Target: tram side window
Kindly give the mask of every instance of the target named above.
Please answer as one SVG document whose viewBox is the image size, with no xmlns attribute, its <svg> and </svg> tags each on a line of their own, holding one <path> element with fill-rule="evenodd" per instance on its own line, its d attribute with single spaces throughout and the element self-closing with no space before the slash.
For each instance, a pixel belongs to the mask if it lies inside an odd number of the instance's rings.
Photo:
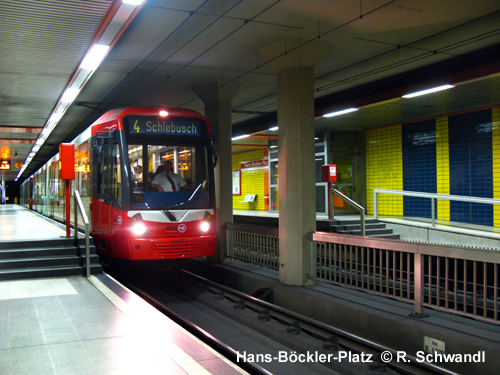
<svg viewBox="0 0 500 375">
<path fill-rule="evenodd" d="M 116 200 L 118 204 L 122 205 L 122 200 L 121 177 L 121 159 L 118 144 L 111 144 L 111 185 L 110 195 Z"/>
<path fill-rule="evenodd" d="M 97 196 L 101 197 L 106 196 L 107 191 L 108 169 L 107 160 L 107 148 L 103 146 L 102 151 L 102 158 L 103 162 L 101 164 L 97 164 L 97 174 L 96 172 L 97 180 Z"/>
</svg>

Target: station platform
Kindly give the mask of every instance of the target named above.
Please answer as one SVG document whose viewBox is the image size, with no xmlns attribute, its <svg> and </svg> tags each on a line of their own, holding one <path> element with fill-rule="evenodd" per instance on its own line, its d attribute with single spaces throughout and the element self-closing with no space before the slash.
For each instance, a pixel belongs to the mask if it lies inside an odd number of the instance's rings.
<svg viewBox="0 0 500 375">
<path fill-rule="evenodd" d="M 19 205 L 0 205 L 0 241 L 42 240 L 49 239 L 57 239 L 67 235 L 64 225 L 58 223 Z M 0 243 L 1 250 L 1 242 Z"/>
<path fill-rule="evenodd" d="M 96 275 L 87 279 L 81 276 L 0 282 L 0 374 L 76 374 L 240 374 L 245 372 L 230 363 L 108 276 Z M 232 285 L 249 294 L 260 288 L 272 288 L 273 303 L 387 346 L 410 353 L 423 349 L 425 337 L 436 338 L 446 342 L 447 351 L 466 354 L 485 351 L 486 363 L 456 363 L 447 368 L 461 374 L 495 373 L 500 366 L 500 326 L 438 311 L 427 309 L 428 317 L 419 319 L 410 316 L 414 306 L 403 302 L 323 283 L 308 287 L 294 287 L 280 283 L 278 271 L 235 260 L 226 264 L 214 264 L 202 259 L 191 260 L 192 271 L 223 284 L 225 280 L 231 280 Z M 61 238 L 65 233 L 64 226 L 20 206 L 0 206 L 0 252 L 4 241 Z M 480 231 L 471 234 L 479 237 Z"/>
<path fill-rule="evenodd" d="M 94 374 L 190 374 L 197 375 L 220 374 L 241 374 L 245 373 L 138 297 L 106 275 L 99 275 L 88 278 L 77 276 L 62 278 L 36 279 L 0 282 L 0 375 L 36 374 L 73 375 Z"/>
<path fill-rule="evenodd" d="M 190 374 L 197 375 L 220 374 L 247 374 L 114 280 L 105 274 L 88 277 L 76 276 L 0 281 L 0 375 L 34 374 L 61 375 L 106 374 Z M 17 241 L 26 241 L 59 239 L 67 234 L 64 226 L 18 205 L 1 205 L 0 210 L 0 245 Z"/>
</svg>

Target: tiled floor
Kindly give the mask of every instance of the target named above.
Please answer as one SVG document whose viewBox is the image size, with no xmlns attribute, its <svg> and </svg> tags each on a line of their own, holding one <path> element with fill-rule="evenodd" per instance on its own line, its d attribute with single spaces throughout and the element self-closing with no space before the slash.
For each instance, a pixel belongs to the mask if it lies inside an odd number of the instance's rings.
<svg viewBox="0 0 500 375">
<path fill-rule="evenodd" d="M 58 238 L 62 236 L 66 236 L 65 228 L 61 225 L 50 221 L 42 216 L 19 205 L 0 205 L 0 241 L 8 241 L 38 239 L 47 239 Z"/>
<path fill-rule="evenodd" d="M 0 300 L 19 299 L 65 295 L 77 294 L 77 292 L 68 280 L 64 278 L 54 278 L 52 279 L 47 279 L 25 280 L 0 282 Z"/>
<path fill-rule="evenodd" d="M 239 374 L 244 373 L 135 295 L 105 275 L 97 275 L 90 278 L 79 277 L 36 279 L 0 282 L 0 375 L 42 375 L 173 374 L 193 374 L 197 375 L 218 374 Z M 3 242 L 50 239 L 55 239 L 66 236 L 65 227 L 18 205 L 0 205 L 0 252 Z"/>
<path fill-rule="evenodd" d="M 0 282 L 0 375 L 34 374 L 38 375 L 131 374 L 240 374 L 244 372 L 236 368 L 135 295 L 120 287 L 121 297 L 114 293 L 106 284 L 114 282 L 105 276 L 92 277 L 90 281 L 82 277 L 25 280 Z M 115 283 L 113 290 L 118 288 Z"/>
</svg>

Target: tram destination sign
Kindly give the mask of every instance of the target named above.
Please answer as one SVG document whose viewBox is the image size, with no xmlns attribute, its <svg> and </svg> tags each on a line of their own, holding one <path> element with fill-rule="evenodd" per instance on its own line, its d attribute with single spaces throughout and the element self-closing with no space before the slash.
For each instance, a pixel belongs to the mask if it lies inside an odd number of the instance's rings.
<svg viewBox="0 0 500 375">
<path fill-rule="evenodd" d="M 140 134 L 171 135 L 200 136 L 199 127 L 200 125 L 190 120 L 168 120 L 146 119 L 138 119 L 136 118 L 131 120 L 129 128 L 129 133 L 135 135 Z"/>
</svg>

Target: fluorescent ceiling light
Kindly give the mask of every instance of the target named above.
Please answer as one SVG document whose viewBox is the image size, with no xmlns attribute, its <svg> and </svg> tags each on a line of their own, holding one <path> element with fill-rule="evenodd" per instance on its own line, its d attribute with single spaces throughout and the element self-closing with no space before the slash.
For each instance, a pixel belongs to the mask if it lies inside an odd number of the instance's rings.
<svg viewBox="0 0 500 375">
<path fill-rule="evenodd" d="M 95 70 L 100 64 L 104 58 L 110 46 L 95 44 L 92 48 L 87 54 L 81 63 L 80 68 L 88 70 Z"/>
<path fill-rule="evenodd" d="M 143 1 L 144 0 L 122 0 L 123 3 L 129 5 L 136 6 L 140 5 Z"/>
<path fill-rule="evenodd" d="M 277 131 L 279 127 L 277 126 L 275 126 L 268 129 L 270 131 Z"/>
<path fill-rule="evenodd" d="M 61 98 L 61 102 L 66 103 L 70 103 L 74 101 L 78 95 L 80 91 L 79 89 L 75 88 L 69 88 L 67 89 L 66 89 Z"/>
<path fill-rule="evenodd" d="M 246 135 L 237 136 L 232 138 L 233 142 L 235 140 L 237 140 L 249 137 L 251 135 L 246 134 Z"/>
<path fill-rule="evenodd" d="M 439 91 L 440 91 L 455 87 L 453 85 L 447 84 L 448 85 L 444 85 L 433 88 L 420 91 L 408 94 L 401 96 L 404 98 L 410 98 L 414 97 L 428 94 Z"/>
<path fill-rule="evenodd" d="M 331 117 L 340 115 L 356 111 L 359 109 L 357 108 L 349 108 L 347 109 L 338 111 L 330 113 L 323 115 L 323 117 Z"/>
<path fill-rule="evenodd" d="M 54 125 L 61 119 L 63 114 L 61 113 L 53 113 L 50 117 L 48 121 L 48 127 L 53 128 L 50 123 L 55 123 L 52 125 L 56 126 Z"/>
</svg>

